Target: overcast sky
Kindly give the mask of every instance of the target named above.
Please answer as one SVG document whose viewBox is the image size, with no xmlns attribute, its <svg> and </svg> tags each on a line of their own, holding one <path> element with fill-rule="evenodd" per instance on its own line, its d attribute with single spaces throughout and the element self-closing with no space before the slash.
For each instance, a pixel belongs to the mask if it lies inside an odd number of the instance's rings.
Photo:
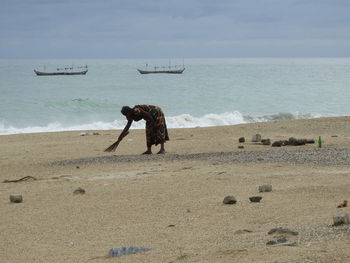
<svg viewBox="0 0 350 263">
<path fill-rule="evenodd" d="M 350 57 L 350 0 L 145 0 L 0 0 L 0 58 L 178 58 L 241 57 Z"/>
</svg>

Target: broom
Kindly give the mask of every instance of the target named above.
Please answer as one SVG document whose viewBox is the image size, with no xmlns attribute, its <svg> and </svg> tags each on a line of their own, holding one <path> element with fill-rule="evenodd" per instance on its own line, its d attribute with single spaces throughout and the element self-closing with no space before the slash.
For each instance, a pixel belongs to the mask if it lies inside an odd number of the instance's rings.
<svg viewBox="0 0 350 263">
<path fill-rule="evenodd" d="M 114 152 L 117 148 L 119 144 L 122 140 L 123 138 L 129 134 L 129 132 L 127 132 L 114 143 L 104 150 L 104 152 Z"/>
</svg>

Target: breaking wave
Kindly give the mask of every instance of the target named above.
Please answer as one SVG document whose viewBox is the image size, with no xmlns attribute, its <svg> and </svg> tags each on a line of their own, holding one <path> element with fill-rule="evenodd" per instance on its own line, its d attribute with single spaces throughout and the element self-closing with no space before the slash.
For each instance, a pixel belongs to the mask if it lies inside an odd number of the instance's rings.
<svg viewBox="0 0 350 263">
<path fill-rule="evenodd" d="M 188 128 L 201 127 L 220 126 L 233 125 L 247 123 L 260 122 L 278 120 L 285 120 L 307 118 L 317 118 L 322 116 L 318 114 L 281 113 L 257 116 L 251 115 L 244 115 L 237 111 L 232 112 L 228 112 L 220 114 L 216 114 L 212 113 L 204 115 L 200 117 L 195 117 L 189 114 L 183 114 L 175 116 L 166 117 L 166 120 L 168 128 Z M 66 125 L 59 122 L 55 122 L 40 126 L 31 126 L 20 128 L 15 125 L 5 125 L 4 123 L 0 123 L 0 135 L 27 133 L 52 132 L 67 131 L 92 130 L 100 130 L 123 129 L 126 124 L 126 120 L 116 120 L 112 122 L 101 122 L 101 121 L 83 124 L 71 125 Z M 144 121 L 139 121 L 132 124 L 132 129 L 143 129 L 145 125 Z"/>
</svg>

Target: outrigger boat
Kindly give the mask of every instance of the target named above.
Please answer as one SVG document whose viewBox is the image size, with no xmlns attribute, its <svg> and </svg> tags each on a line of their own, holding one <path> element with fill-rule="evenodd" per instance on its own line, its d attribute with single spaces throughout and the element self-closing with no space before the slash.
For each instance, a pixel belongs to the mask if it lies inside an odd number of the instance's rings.
<svg viewBox="0 0 350 263">
<path fill-rule="evenodd" d="M 156 70 L 158 69 L 152 70 L 144 70 L 136 69 L 138 70 L 140 74 L 151 74 L 158 73 L 175 74 L 182 74 L 185 69 L 186 68 L 181 68 L 183 69 L 173 70 Z"/>
<path fill-rule="evenodd" d="M 39 71 L 34 69 L 34 73 L 35 72 L 37 76 L 47 76 L 66 75 L 84 75 L 88 72 L 88 68 L 87 65 L 85 66 L 76 67 L 79 69 L 84 69 L 82 70 L 75 71 L 73 65 L 72 67 L 58 68 L 53 72 L 49 72 Z"/>
<path fill-rule="evenodd" d="M 176 65 L 175 66 L 171 66 L 169 61 L 169 66 L 167 67 L 164 66 L 160 67 L 155 66 L 154 69 L 152 69 L 148 70 L 148 65 L 147 63 L 145 69 L 137 69 L 140 74 L 155 74 L 159 73 L 170 74 L 181 74 L 183 73 L 185 69 L 184 65 L 180 66 Z"/>
</svg>

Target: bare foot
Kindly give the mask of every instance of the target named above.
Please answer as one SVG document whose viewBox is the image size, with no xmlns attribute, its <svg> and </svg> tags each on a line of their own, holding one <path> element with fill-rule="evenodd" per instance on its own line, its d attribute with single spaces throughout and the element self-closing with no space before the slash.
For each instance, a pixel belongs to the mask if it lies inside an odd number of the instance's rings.
<svg viewBox="0 0 350 263">
<path fill-rule="evenodd" d="M 148 151 L 146 151 L 143 153 L 141 154 L 152 154 L 152 152 L 147 150 Z"/>
</svg>

